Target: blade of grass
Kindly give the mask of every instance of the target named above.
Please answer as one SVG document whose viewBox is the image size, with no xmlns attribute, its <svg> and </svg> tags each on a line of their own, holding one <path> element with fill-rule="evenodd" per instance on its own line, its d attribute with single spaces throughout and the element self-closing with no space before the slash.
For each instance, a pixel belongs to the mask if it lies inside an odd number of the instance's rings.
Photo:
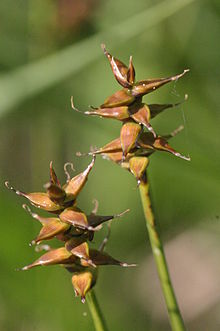
<svg viewBox="0 0 220 331">
<path fill-rule="evenodd" d="M 158 24 L 176 13 L 196 0 L 165 0 L 116 25 L 112 26 L 107 31 L 102 31 L 94 35 L 53 54 L 37 61 L 27 64 L 12 71 L 0 77 L 0 97 L 1 103 L 0 112 L 0 116 L 2 116 L 26 100 L 51 87 L 79 71 L 103 54 L 97 45 L 103 42 L 111 44 L 111 48 L 123 43 Z"/>
</svg>

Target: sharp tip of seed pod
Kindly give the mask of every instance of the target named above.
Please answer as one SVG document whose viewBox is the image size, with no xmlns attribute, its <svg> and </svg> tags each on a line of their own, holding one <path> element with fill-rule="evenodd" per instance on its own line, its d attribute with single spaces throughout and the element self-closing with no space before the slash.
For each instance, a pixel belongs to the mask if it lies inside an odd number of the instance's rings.
<svg viewBox="0 0 220 331">
<path fill-rule="evenodd" d="M 177 75 L 172 77 L 171 79 L 172 81 L 176 81 L 177 80 L 183 76 L 188 72 L 191 70 L 189 69 L 183 69 L 185 70 L 181 73 Z"/>
<path fill-rule="evenodd" d="M 131 264 L 125 263 L 121 263 L 119 264 L 123 267 L 135 267 L 138 265 L 136 264 Z"/>
<path fill-rule="evenodd" d="M 182 159 L 183 159 L 187 161 L 191 161 L 191 159 L 188 155 L 188 157 L 183 155 L 178 152 L 177 152 L 175 153 L 174 154 L 174 155 L 181 158 Z"/>
<path fill-rule="evenodd" d="M 24 266 L 24 267 L 16 269 L 16 271 L 24 271 L 28 270 L 28 266 Z"/>
<path fill-rule="evenodd" d="M 83 297 L 82 295 L 81 300 L 81 302 L 84 304 L 86 300 L 84 295 Z"/>
<path fill-rule="evenodd" d="M 96 156 L 92 150 L 90 153 L 87 154 L 92 156 L 92 159 L 90 163 L 86 169 L 85 172 L 89 172 L 93 167 L 96 159 Z"/>
</svg>

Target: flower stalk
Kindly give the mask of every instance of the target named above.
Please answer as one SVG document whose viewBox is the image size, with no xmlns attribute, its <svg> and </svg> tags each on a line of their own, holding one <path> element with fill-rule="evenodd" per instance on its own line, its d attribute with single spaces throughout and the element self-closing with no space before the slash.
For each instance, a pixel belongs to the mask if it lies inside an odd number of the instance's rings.
<svg viewBox="0 0 220 331">
<path fill-rule="evenodd" d="M 152 250 L 155 262 L 157 267 L 157 271 L 159 276 L 159 280 L 161 285 L 166 305 L 172 329 L 172 331 L 186 331 L 184 324 L 178 305 L 177 301 L 170 277 L 165 255 L 162 242 L 158 231 L 156 223 L 151 204 L 151 201 L 149 191 L 149 182 L 147 178 L 141 181 L 139 187 L 140 194 L 147 228 Z"/>
<path fill-rule="evenodd" d="M 96 331 L 108 331 L 108 329 L 106 323 L 99 305 L 95 294 L 94 290 L 91 290 L 87 295 L 87 301 L 90 312 L 93 320 L 94 326 Z"/>
</svg>

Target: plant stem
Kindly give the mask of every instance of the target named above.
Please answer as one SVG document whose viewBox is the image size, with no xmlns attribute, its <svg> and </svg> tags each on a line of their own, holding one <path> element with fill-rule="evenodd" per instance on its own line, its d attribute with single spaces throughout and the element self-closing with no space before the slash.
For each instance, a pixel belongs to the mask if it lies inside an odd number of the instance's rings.
<svg viewBox="0 0 220 331">
<path fill-rule="evenodd" d="M 91 313 L 95 328 L 96 331 L 108 331 L 106 323 L 102 314 L 101 310 L 94 292 L 94 290 L 91 290 L 87 295 L 87 302 L 89 307 L 90 313 Z"/>
<path fill-rule="evenodd" d="M 155 220 L 151 205 L 151 202 L 149 192 L 149 184 L 146 178 L 146 180 L 141 181 L 139 188 L 145 217 L 146 221 L 146 225 L 148 232 L 153 253 L 156 264 L 160 282 L 165 300 L 168 313 L 170 319 L 170 323 L 173 331 L 186 331 L 184 324 L 178 305 L 175 295 L 174 290 L 172 285 L 164 252 L 162 243 L 157 229 Z"/>
</svg>

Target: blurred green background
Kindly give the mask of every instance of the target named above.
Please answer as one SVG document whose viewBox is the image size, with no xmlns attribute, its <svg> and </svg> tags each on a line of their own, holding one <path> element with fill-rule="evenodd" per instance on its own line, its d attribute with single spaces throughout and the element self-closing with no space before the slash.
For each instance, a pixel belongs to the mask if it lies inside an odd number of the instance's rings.
<svg viewBox="0 0 220 331">
<path fill-rule="evenodd" d="M 220 193 L 219 88 L 220 66 L 220 1 L 166 0 L 162 1 L 144 0 L 135 1 L 115 0 L 104 1 L 98 0 L 9 0 L 0 2 L 0 167 L 1 185 L 0 192 L 1 216 L 0 331 L 25 331 L 94 330 L 88 307 L 75 298 L 71 283 L 71 275 L 61 268 L 53 267 L 34 269 L 29 272 L 15 272 L 16 268 L 24 266 L 39 256 L 28 244 L 37 234 L 39 227 L 21 207 L 23 200 L 5 189 L 3 181 L 8 180 L 17 188 L 27 191 L 40 191 L 48 179 L 49 163 L 52 159 L 58 175 L 64 182 L 63 163 L 72 161 L 78 172 L 84 169 L 90 161 L 89 157 L 77 158 L 76 151 L 87 152 L 91 146 L 101 146 L 118 136 L 121 123 L 116 121 L 84 116 L 71 110 L 70 98 L 73 94 L 76 106 L 83 110 L 87 110 L 88 105 L 98 106 L 119 87 L 100 48 L 100 43 L 105 42 L 108 50 L 126 63 L 132 53 L 138 79 L 166 76 L 182 72 L 184 68 L 190 68 L 190 73 L 177 82 L 166 86 L 143 99 L 147 102 L 155 103 L 179 102 L 188 94 L 189 100 L 178 108 L 168 110 L 151 122 L 159 133 L 168 133 L 183 123 L 186 129 L 172 141 L 172 146 L 192 158 L 191 163 L 157 151 L 151 158 L 150 176 L 154 209 L 164 242 L 172 277 L 183 314 L 189 330 L 219 330 L 220 326 L 220 234 L 219 203 Z M 103 267 L 100 271 L 96 291 L 110 330 L 118 331 L 169 330 L 169 325 L 151 254 L 138 192 L 134 178 L 114 164 L 99 158 L 79 199 L 79 206 L 88 213 L 93 208 L 92 199 L 99 199 L 99 213 L 104 214 L 118 213 L 130 207 L 130 213 L 112 224 L 111 239 L 107 251 L 115 257 L 128 262 L 138 262 L 138 268 L 122 269 L 115 267 Z M 96 236 L 94 246 L 99 244 L 106 232 L 105 228 Z"/>
</svg>

